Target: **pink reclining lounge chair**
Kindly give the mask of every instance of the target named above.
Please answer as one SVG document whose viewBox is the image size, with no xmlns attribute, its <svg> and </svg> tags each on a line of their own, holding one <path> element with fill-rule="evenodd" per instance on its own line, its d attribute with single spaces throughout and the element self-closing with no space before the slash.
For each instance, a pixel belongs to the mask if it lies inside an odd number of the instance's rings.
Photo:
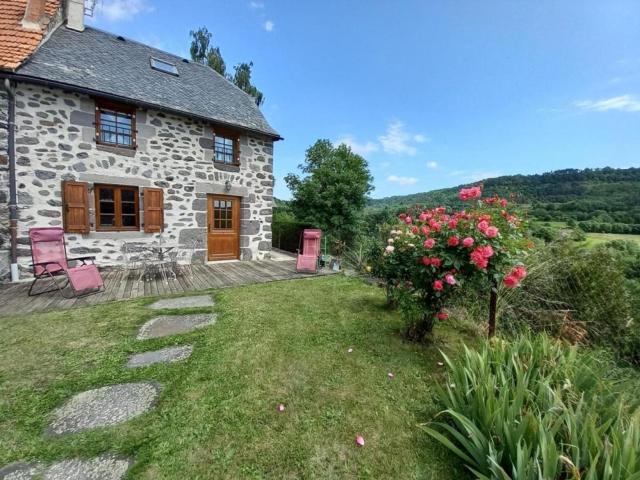
<svg viewBox="0 0 640 480">
<path fill-rule="evenodd" d="M 298 254 L 296 268 L 296 272 L 310 272 L 317 273 L 318 269 L 318 261 L 320 254 L 321 229 L 305 229 L 301 236 L 301 242 L 302 250 L 298 250 Z"/>
<path fill-rule="evenodd" d="M 63 228 L 57 227 L 44 227 L 40 228 L 30 228 L 29 235 L 31 244 L 34 279 L 28 292 L 29 296 L 37 295 L 58 290 L 66 299 L 100 292 L 104 290 L 104 284 L 100 274 L 94 262 L 95 257 L 90 256 L 74 258 L 67 258 Z M 34 293 L 33 290 L 37 280 L 49 279 L 53 282 L 54 288 Z M 72 295 L 68 296 L 64 291 L 68 284 L 71 288 Z M 81 264 L 71 267 L 69 266 L 69 262 L 78 262 Z M 66 281 L 59 282 L 57 277 L 66 277 Z"/>
</svg>

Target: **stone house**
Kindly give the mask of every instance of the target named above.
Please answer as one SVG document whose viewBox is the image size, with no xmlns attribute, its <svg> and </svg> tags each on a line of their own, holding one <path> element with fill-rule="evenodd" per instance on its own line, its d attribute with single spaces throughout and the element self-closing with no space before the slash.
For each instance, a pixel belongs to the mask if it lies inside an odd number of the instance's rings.
<svg viewBox="0 0 640 480">
<path fill-rule="evenodd" d="M 111 33 L 84 26 L 81 0 L 8 0 L 17 6 L 12 12 L 0 10 L 0 42 L 6 43 L 2 25 L 21 31 L 30 28 L 38 34 L 30 47 L 16 53 L 14 49 L 0 46 L 0 113 L 0 251 L 0 271 L 7 277 L 10 264 L 13 278 L 30 275 L 29 227 L 40 226 L 64 226 L 69 255 L 94 254 L 99 265 L 115 265 L 122 262 L 122 242 L 154 242 L 159 235 L 170 242 L 196 246 L 197 261 L 262 259 L 270 256 L 273 194 L 273 143 L 281 138 L 265 119 L 252 98 L 210 68 Z"/>
</svg>

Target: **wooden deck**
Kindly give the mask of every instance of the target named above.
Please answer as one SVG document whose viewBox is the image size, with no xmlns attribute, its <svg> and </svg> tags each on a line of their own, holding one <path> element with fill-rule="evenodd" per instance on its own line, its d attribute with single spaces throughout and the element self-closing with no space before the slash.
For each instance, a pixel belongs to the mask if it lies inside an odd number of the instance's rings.
<svg viewBox="0 0 640 480">
<path fill-rule="evenodd" d="M 65 299 L 58 291 L 30 297 L 26 294 L 31 282 L 13 283 L 0 287 L 0 315 L 5 315 L 65 309 L 102 303 L 110 301 L 131 299 L 149 296 L 171 295 L 210 289 L 230 287 L 258 283 L 309 277 L 315 275 L 295 273 L 295 260 L 228 262 L 212 264 L 194 265 L 192 277 L 187 275 L 165 281 L 159 278 L 151 281 L 138 280 L 139 274 L 119 269 L 105 269 L 101 271 L 106 287 L 105 292 L 80 298 Z M 316 275 L 323 275 L 334 273 L 325 268 Z M 40 287 L 46 289 L 46 282 L 41 282 Z"/>
</svg>

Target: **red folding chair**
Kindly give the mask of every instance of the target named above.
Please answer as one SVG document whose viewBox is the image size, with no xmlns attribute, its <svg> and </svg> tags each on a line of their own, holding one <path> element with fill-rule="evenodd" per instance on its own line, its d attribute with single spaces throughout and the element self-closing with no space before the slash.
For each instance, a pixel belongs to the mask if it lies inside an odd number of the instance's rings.
<svg viewBox="0 0 640 480">
<path fill-rule="evenodd" d="M 64 230 L 59 227 L 42 227 L 29 229 L 29 236 L 31 244 L 33 273 L 35 278 L 30 287 L 28 295 L 32 296 L 57 290 L 66 298 L 83 296 L 104 291 L 104 283 L 98 270 L 94 263 L 95 257 L 90 256 L 74 258 L 67 258 L 64 234 Z M 53 284 L 53 288 L 35 293 L 33 290 L 36 283 L 44 279 L 49 279 Z M 72 296 L 65 295 L 65 290 L 68 284 L 71 288 Z M 69 266 L 69 262 L 78 262 L 81 264 L 71 267 Z M 57 279 L 64 277 L 61 284 Z"/>
<path fill-rule="evenodd" d="M 298 253 L 296 267 L 296 272 L 310 272 L 317 273 L 318 269 L 318 261 L 320 254 L 321 237 L 322 233 L 320 229 L 306 229 L 302 231 L 300 243 L 302 249 L 298 249 Z"/>
</svg>

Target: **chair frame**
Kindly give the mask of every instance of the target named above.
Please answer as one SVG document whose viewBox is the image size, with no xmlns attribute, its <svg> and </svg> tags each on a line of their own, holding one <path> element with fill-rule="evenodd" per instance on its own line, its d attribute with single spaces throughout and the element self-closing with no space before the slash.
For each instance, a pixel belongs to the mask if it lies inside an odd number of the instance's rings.
<svg viewBox="0 0 640 480">
<path fill-rule="evenodd" d="M 33 248 L 31 248 L 31 254 L 32 262 L 30 265 L 33 270 L 34 279 L 32 282 L 28 291 L 28 296 L 34 296 L 57 291 L 66 299 L 79 298 L 103 292 L 105 291 L 104 283 L 100 288 L 79 294 L 71 287 L 72 295 L 68 297 L 65 293 L 66 287 L 70 285 L 70 280 L 67 271 L 61 263 L 57 261 L 41 262 L 36 263 L 33 254 Z M 95 265 L 95 256 L 91 256 L 68 258 L 66 250 L 66 241 L 63 234 L 62 240 L 65 258 L 68 269 L 69 262 L 82 262 L 82 265 Z M 34 292 L 33 290 L 37 282 L 48 278 L 55 287 L 38 292 Z M 58 282 L 57 278 L 64 275 L 66 281 L 62 285 Z M 60 267 L 54 271 L 48 270 L 51 265 Z M 42 272 L 38 275 L 36 267 L 42 267 Z"/>
</svg>

